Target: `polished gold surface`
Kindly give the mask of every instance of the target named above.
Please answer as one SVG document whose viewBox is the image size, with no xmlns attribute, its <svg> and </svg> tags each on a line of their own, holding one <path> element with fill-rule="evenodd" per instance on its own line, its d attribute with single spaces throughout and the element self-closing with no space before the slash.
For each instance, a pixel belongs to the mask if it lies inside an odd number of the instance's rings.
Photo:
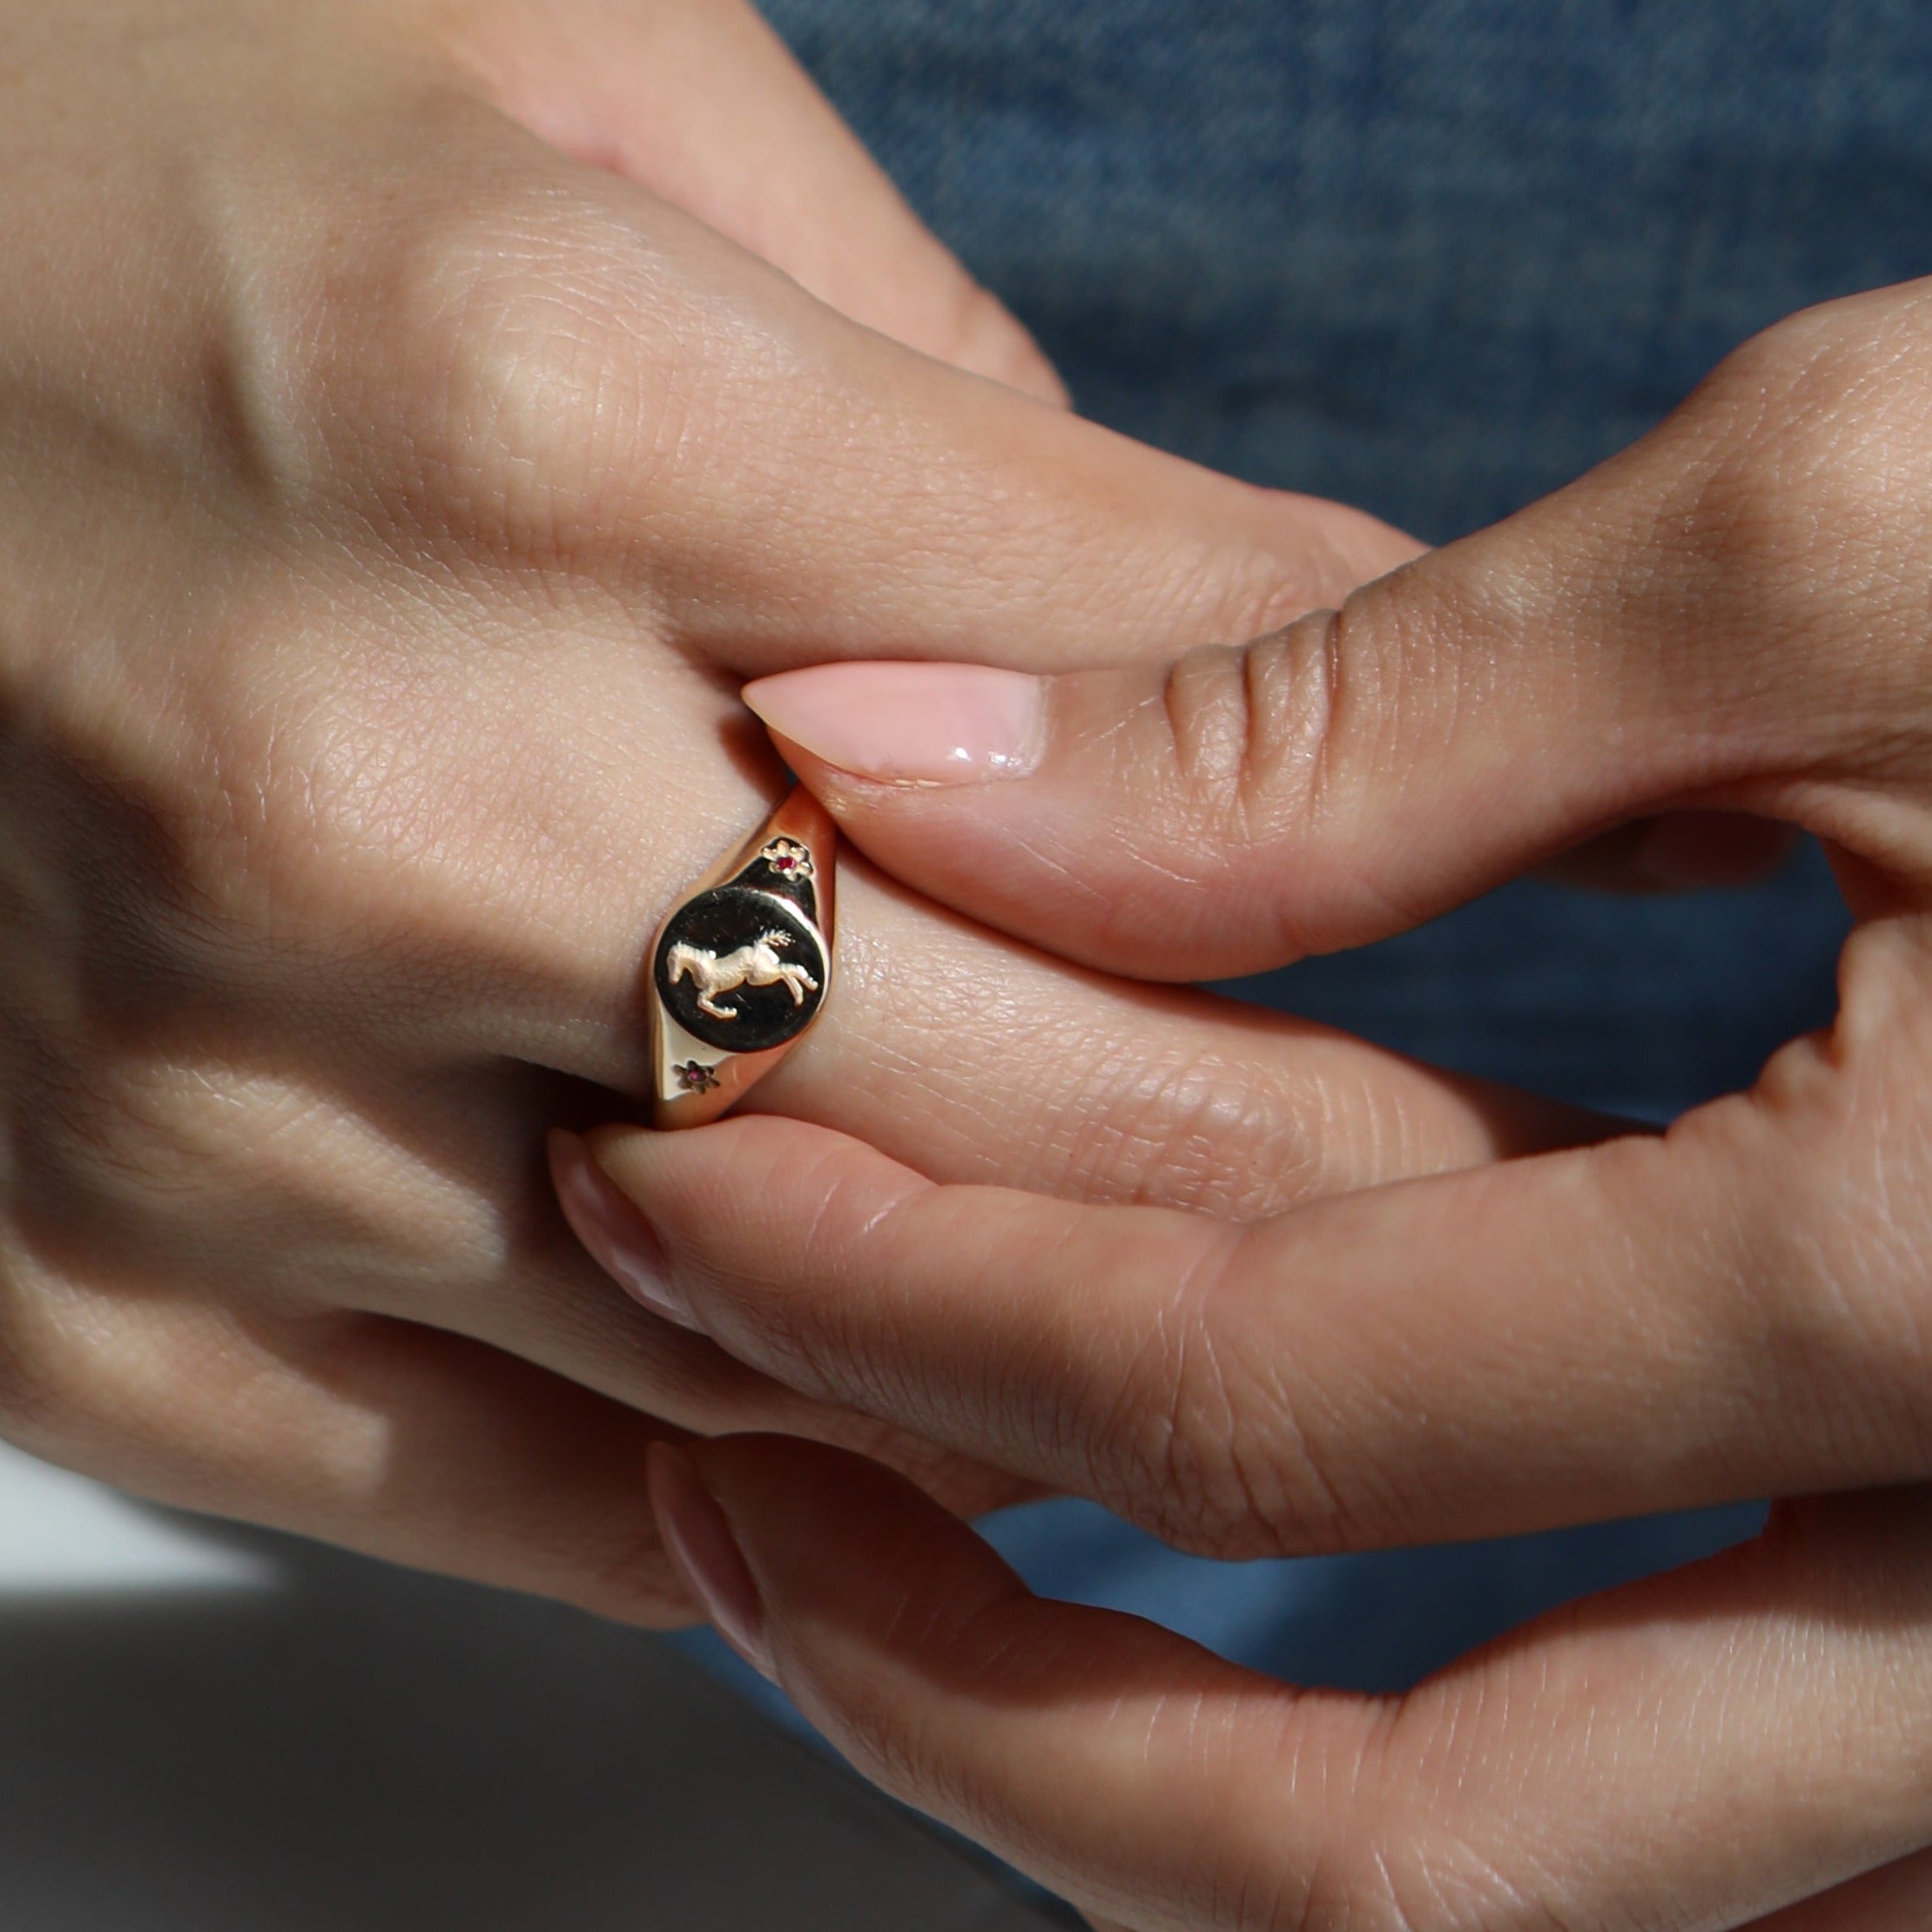
<svg viewBox="0 0 1932 1932">
<path fill-rule="evenodd" d="M 691 885 L 655 932 L 647 960 L 646 994 L 651 1012 L 652 1124 L 663 1129 L 699 1126 L 720 1118 L 803 1037 L 830 995 L 834 970 L 836 827 L 822 806 L 803 788 L 795 788 L 762 826 Z M 739 1028 L 755 1045 L 740 1051 L 729 1042 Z"/>
</svg>

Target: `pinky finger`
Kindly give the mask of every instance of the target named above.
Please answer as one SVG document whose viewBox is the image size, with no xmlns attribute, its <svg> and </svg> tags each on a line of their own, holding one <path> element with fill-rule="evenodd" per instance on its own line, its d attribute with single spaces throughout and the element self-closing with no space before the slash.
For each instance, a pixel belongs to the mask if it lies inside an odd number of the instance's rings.
<svg viewBox="0 0 1932 1932">
<path fill-rule="evenodd" d="M 662 1627 L 691 1622 L 694 1612 L 663 1552 L 645 1494 L 649 1445 L 680 1432 L 655 1419 L 472 1339 L 386 1318 L 361 1316 L 304 1323 L 245 1323 L 205 1308 L 98 1303 L 61 1327 L 85 1337 L 82 1351 L 41 1344 L 28 1399 L 0 1402 L 0 1431 L 43 1457 L 163 1503 L 293 1531 L 401 1564 L 557 1599 L 618 1620 Z"/>
</svg>

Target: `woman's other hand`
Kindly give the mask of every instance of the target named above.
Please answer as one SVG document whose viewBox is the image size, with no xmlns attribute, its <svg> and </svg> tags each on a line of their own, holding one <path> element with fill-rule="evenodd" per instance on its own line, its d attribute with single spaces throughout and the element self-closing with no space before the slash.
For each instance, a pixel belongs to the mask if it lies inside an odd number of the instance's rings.
<svg viewBox="0 0 1932 1932">
<path fill-rule="evenodd" d="M 1301 1695 L 1235 1672 L 1147 1627 L 1034 1601 L 970 1538 L 872 1473 L 830 1456 L 781 1471 L 757 1444 L 708 1445 L 662 1481 L 671 1517 L 729 1526 L 744 1554 L 738 1618 L 802 1703 L 874 1774 L 1124 1925 L 1510 1931 L 1741 1926 L 1810 1898 L 1783 1926 L 1889 1932 L 1932 1915 L 1932 286 L 1915 284 L 1801 315 L 1740 352 L 1656 434 L 1568 489 L 1249 648 L 1036 680 L 1000 670 L 838 666 L 771 680 L 751 695 L 855 841 L 902 878 L 977 918 L 1098 966 L 1188 978 L 1245 971 L 1394 932 L 1628 821 L 1720 811 L 1809 830 L 1828 842 L 1855 915 L 1834 1026 L 1781 1049 L 1751 1090 L 1695 1109 L 1669 1129 L 1333 1195 L 1260 1221 L 946 1185 L 858 1141 L 798 1122 L 747 1120 L 656 1141 L 607 1129 L 596 1149 L 662 1243 L 664 1302 L 747 1363 L 1037 1481 L 1087 1492 L 1188 1548 L 1235 1558 L 1481 1537 L 1767 1495 L 1785 1498 L 1757 1545 L 1545 1620 L 1397 1700 Z"/>
</svg>

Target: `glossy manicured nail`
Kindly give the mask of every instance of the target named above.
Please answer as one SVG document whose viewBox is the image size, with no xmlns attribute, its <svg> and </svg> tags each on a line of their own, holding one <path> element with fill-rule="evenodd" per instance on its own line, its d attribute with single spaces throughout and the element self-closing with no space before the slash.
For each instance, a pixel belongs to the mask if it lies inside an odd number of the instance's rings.
<svg viewBox="0 0 1932 1932">
<path fill-rule="evenodd" d="M 549 1155 L 555 1188 L 567 1221 L 587 1250 L 628 1293 L 655 1314 L 688 1329 L 698 1326 L 672 1288 L 663 1248 L 648 1220 L 597 1167 L 583 1139 L 558 1128 L 549 1136 Z"/>
<path fill-rule="evenodd" d="M 742 1556 L 725 1515 L 704 1485 L 690 1459 L 670 1444 L 652 1443 L 647 1458 L 647 1482 L 651 1505 L 664 1548 L 683 1582 L 719 1634 L 742 1659 L 770 1680 L 777 1681 L 775 1665 L 766 1638 L 764 1608 L 754 1580 Z"/>
<path fill-rule="evenodd" d="M 1044 689 L 1040 677 L 998 668 L 947 663 L 875 662 L 832 663 L 765 677 L 744 687 L 744 700 L 778 736 L 829 764 L 869 779 L 911 784 L 948 784 L 1027 775 L 1039 764 L 1045 742 Z"/>
</svg>

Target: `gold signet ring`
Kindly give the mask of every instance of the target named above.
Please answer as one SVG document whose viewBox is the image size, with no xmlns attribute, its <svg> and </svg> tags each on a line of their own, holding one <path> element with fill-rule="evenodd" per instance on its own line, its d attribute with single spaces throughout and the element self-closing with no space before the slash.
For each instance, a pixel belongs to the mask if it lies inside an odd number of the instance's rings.
<svg viewBox="0 0 1932 1932">
<path fill-rule="evenodd" d="M 814 1021 L 830 993 L 833 967 L 836 829 L 821 804 L 800 787 L 788 796 L 759 831 L 713 868 L 670 910 L 653 940 L 650 958 L 653 1122 L 661 1128 L 705 1125 L 722 1115 L 785 1054 Z"/>
</svg>

